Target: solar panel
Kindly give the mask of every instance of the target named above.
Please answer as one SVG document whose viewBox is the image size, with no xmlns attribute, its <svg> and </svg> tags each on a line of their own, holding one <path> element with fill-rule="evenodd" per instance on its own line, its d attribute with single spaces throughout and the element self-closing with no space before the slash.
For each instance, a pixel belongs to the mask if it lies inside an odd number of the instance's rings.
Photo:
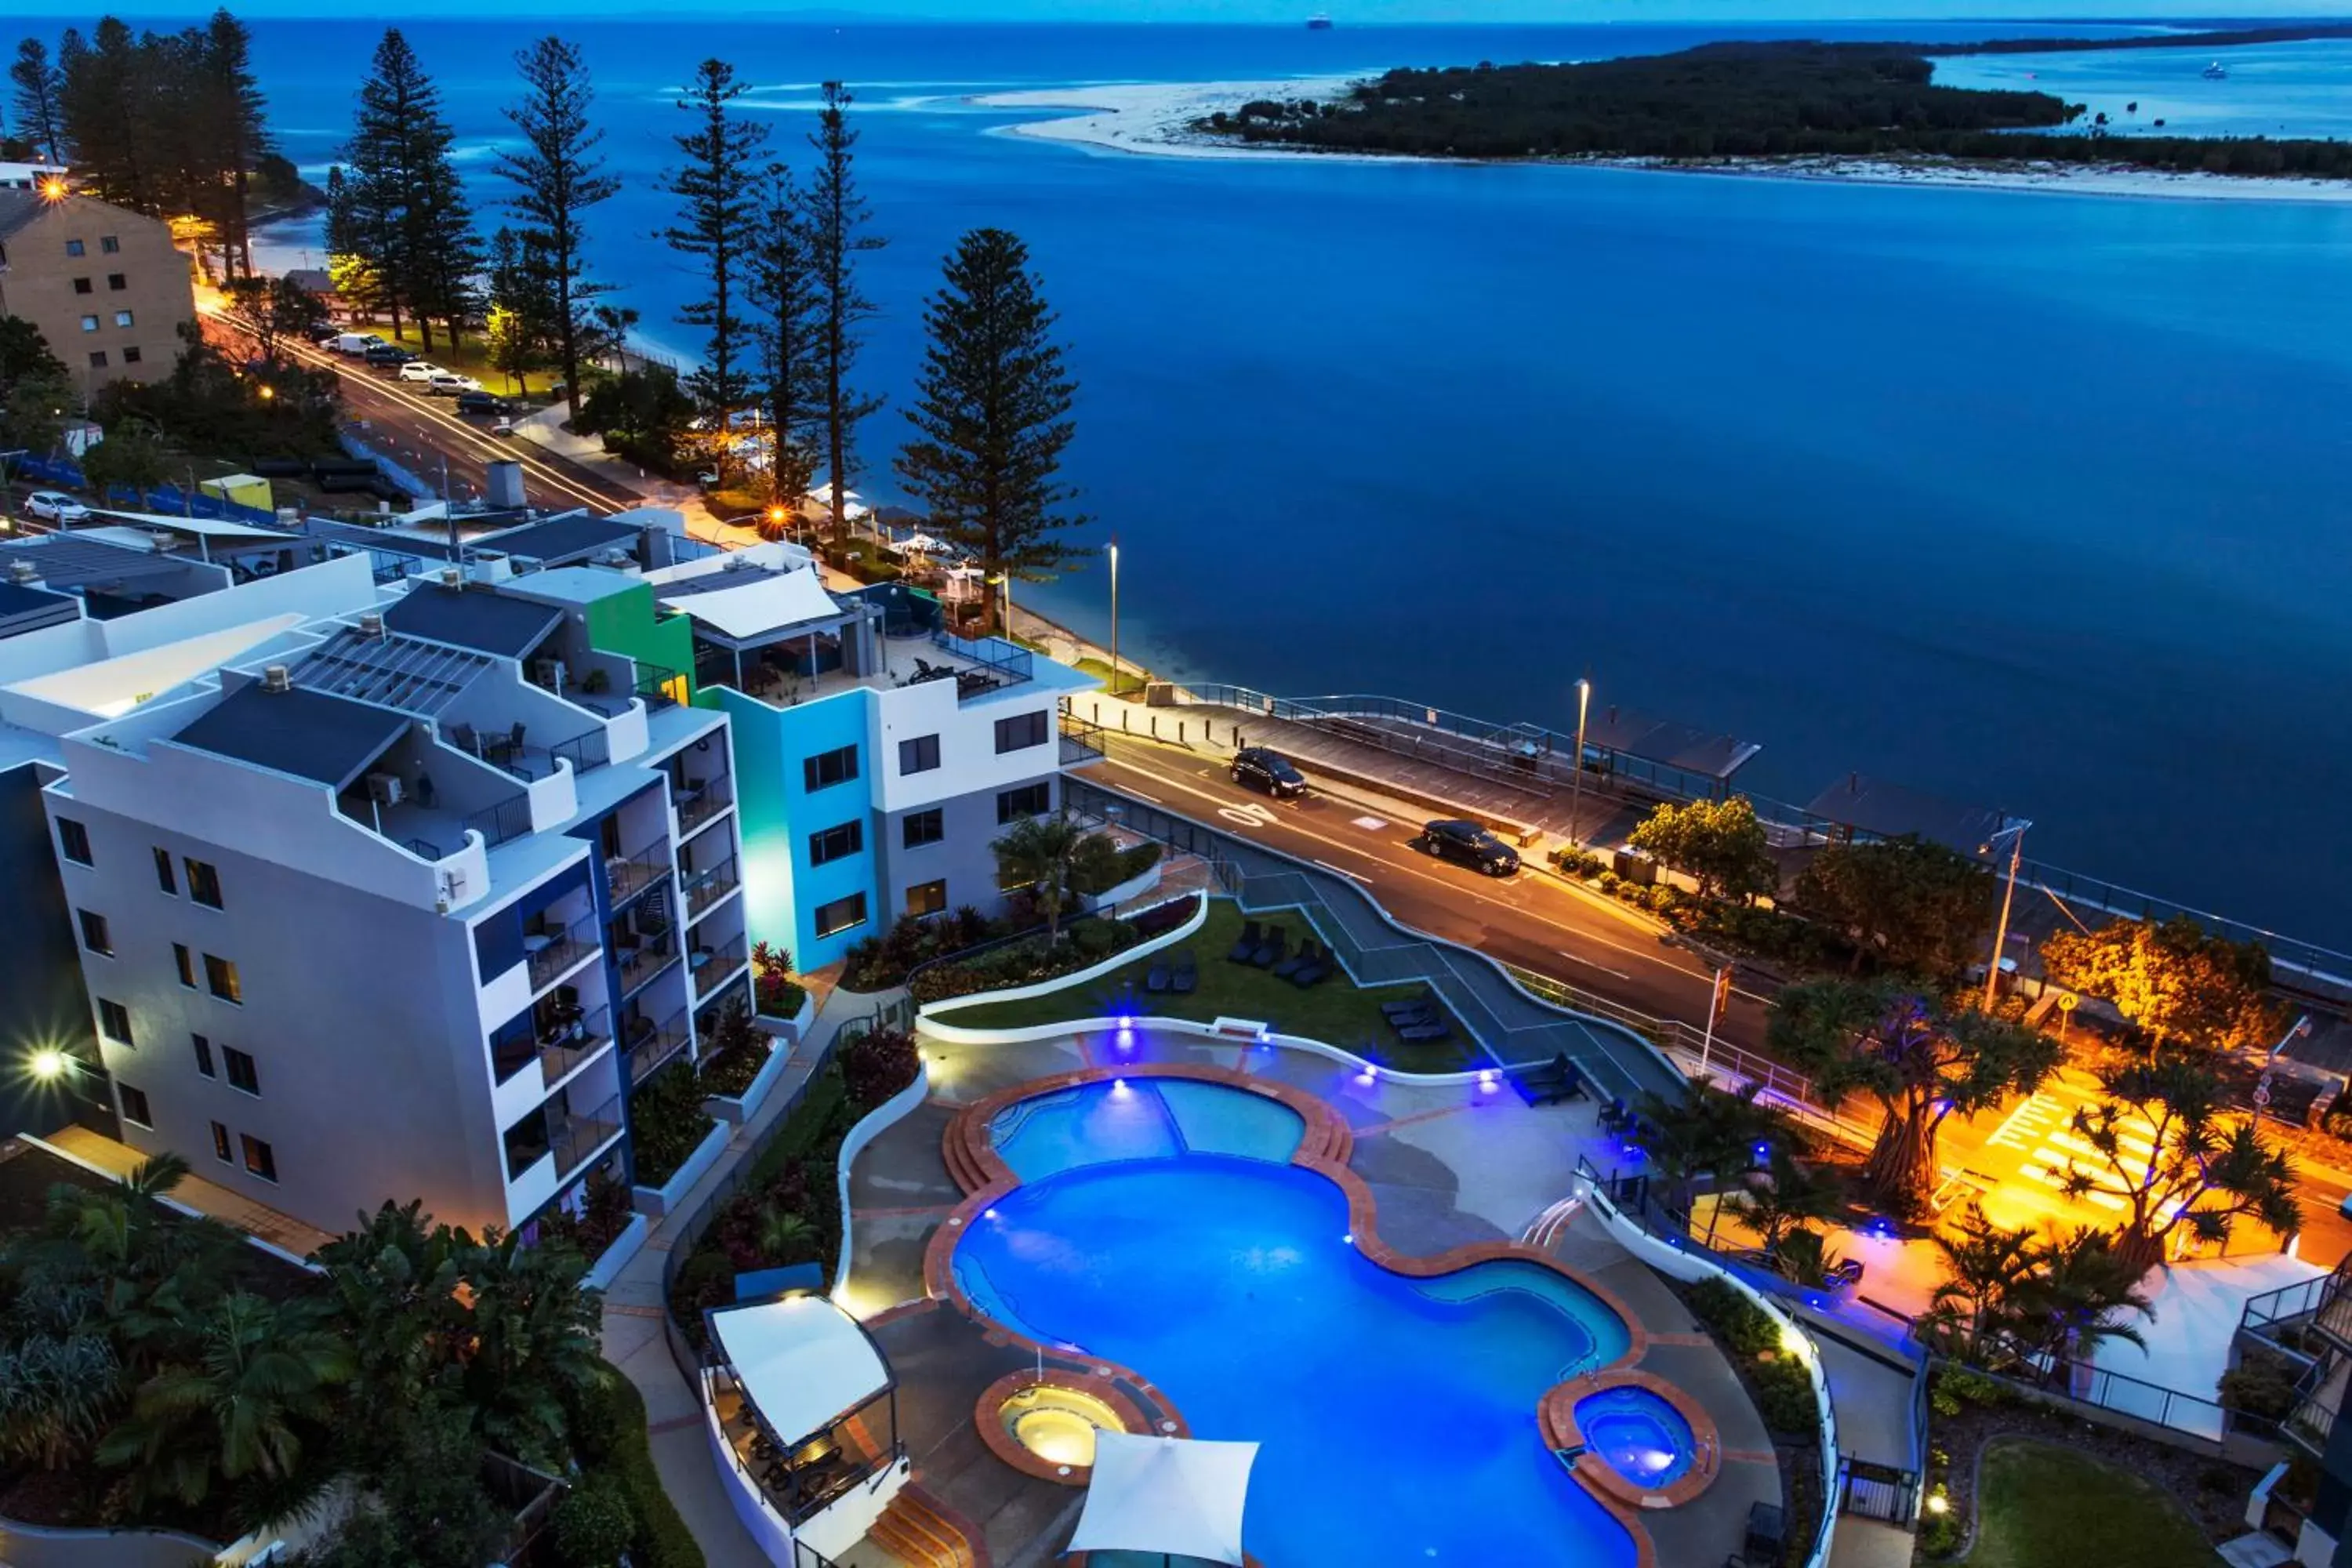
<svg viewBox="0 0 2352 1568">
<path fill-rule="evenodd" d="M 446 645 L 395 635 L 373 636 L 356 628 L 346 628 L 292 668 L 289 679 L 298 686 L 426 717 L 436 717 L 492 668 L 492 661 L 482 655 Z"/>
</svg>

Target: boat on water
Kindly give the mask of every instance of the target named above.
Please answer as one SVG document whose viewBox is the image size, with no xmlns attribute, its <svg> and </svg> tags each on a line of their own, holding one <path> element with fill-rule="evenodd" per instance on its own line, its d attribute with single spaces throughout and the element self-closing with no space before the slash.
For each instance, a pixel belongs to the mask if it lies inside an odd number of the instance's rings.
<svg viewBox="0 0 2352 1568">
<path fill-rule="evenodd" d="M 2201 74 L 2205 79 L 2213 80 L 2225 79 L 2229 74 L 2225 67 L 2220 62 L 2216 60 L 2204 68 Z"/>
<path fill-rule="evenodd" d="M 1318 13 L 1307 19 L 1306 26 L 1308 30 L 1331 30 L 1334 25 L 1330 16 L 1326 14 Z"/>
</svg>

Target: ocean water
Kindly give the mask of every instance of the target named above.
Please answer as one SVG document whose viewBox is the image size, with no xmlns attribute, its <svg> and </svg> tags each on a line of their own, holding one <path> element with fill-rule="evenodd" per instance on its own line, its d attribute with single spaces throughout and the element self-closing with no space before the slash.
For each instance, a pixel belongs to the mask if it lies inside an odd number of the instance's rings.
<svg viewBox="0 0 2352 1568">
<path fill-rule="evenodd" d="M 2124 199 L 1580 169 L 1172 160 L 1088 152 L 992 133 L 1025 119 L 962 101 L 992 89 L 1124 80 L 1262 79 L 1417 63 L 1584 58 L 1686 47 L 1707 29 L 1618 26 L 1370 29 L 772 25 L 730 20 L 569 24 L 598 76 L 620 195 L 593 219 L 596 254 L 661 343 L 692 347 L 668 319 L 692 282 L 658 240 L 675 88 L 713 49 L 735 60 L 793 156 L 824 77 L 857 88 L 864 183 L 888 246 L 866 272 L 879 304 L 864 382 L 901 403 L 919 357 L 919 305 L 959 231 L 994 223 L 1028 240 L 1083 387 L 1071 472 L 1123 551 L 1122 646 L 1166 673 L 1296 694 L 1383 691 L 1498 719 L 1572 723 L 1572 681 L 1589 670 L 1597 698 L 1763 743 L 1743 784 L 1798 802 L 1855 769 L 2034 817 L 2028 854 L 2352 950 L 2352 912 L 2326 868 L 2352 863 L 2338 802 L 2352 784 L 2352 569 L 2345 475 L 2352 471 L 2352 205 Z M 2284 45 L 2208 85 L 2173 50 L 1968 63 L 1967 70 L 2031 71 L 2075 100 L 2230 108 L 2210 129 L 2333 123 L 2352 98 L 2352 51 Z M 262 22 L 255 47 L 289 153 L 321 169 L 342 136 L 377 23 Z M 482 19 L 407 29 L 444 89 L 483 204 L 523 21 Z M 1108 584 L 1099 564 L 1026 597 L 1093 636 L 1108 634 Z M 894 408 L 867 426 L 866 491 L 893 496 L 886 458 L 905 428 Z M 1886 24 L 1782 31 L 1885 37 Z"/>
</svg>

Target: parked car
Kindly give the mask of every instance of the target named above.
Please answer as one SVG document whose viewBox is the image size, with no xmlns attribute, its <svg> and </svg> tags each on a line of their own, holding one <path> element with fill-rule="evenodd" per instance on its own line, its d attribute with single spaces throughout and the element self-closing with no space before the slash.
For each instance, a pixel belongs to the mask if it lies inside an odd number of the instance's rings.
<svg viewBox="0 0 2352 1568">
<path fill-rule="evenodd" d="M 456 396 L 464 393 L 482 390 L 479 383 L 474 378 L 445 371 L 427 378 L 425 386 L 425 391 L 432 395 Z"/>
<path fill-rule="evenodd" d="M 482 415 L 503 416 L 512 413 L 512 406 L 503 400 L 477 386 L 469 390 L 462 390 L 457 393 L 456 409 L 461 415 Z"/>
<path fill-rule="evenodd" d="M 393 343 L 381 342 L 369 347 L 363 352 L 362 358 L 369 366 L 379 368 L 404 366 L 415 357 L 412 352 Z"/>
<path fill-rule="evenodd" d="M 334 353 L 353 356 L 364 355 L 370 348 L 377 346 L 389 346 L 380 335 L 373 333 L 344 332 L 337 333 L 323 345 Z"/>
<path fill-rule="evenodd" d="M 515 425 L 511 418 L 502 415 L 496 419 L 491 426 L 490 433 L 494 437 L 511 437 L 515 433 Z"/>
<path fill-rule="evenodd" d="M 1520 859 L 1517 850 L 1476 823 L 1469 821 L 1443 819 L 1427 822 L 1421 835 L 1412 841 L 1415 847 L 1438 858 L 1461 864 L 1496 877 L 1510 876 L 1519 868 Z"/>
<path fill-rule="evenodd" d="M 399 378 L 405 382 L 429 382 L 434 376 L 447 374 L 441 367 L 421 359 L 412 359 L 402 364 L 399 370 Z"/>
<path fill-rule="evenodd" d="M 89 515 L 89 509 L 71 496 L 56 490 L 35 490 L 27 496 L 22 505 L 22 510 L 26 516 L 64 523 L 81 521 Z"/>
<path fill-rule="evenodd" d="M 1297 767 L 1284 755 L 1266 747 L 1247 747 L 1236 753 L 1229 770 L 1233 782 L 1280 799 L 1296 799 L 1305 795 L 1307 782 Z"/>
</svg>

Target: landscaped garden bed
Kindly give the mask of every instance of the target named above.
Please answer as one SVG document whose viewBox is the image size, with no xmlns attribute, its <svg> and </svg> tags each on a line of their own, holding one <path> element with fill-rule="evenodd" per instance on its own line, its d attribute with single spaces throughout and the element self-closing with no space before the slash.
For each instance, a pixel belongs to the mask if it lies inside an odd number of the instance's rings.
<svg viewBox="0 0 2352 1568">
<path fill-rule="evenodd" d="M 718 1122 L 702 1105 L 708 1091 L 694 1063 L 679 1060 L 664 1068 L 634 1090 L 629 1103 L 631 1140 L 635 1161 L 634 1180 L 639 1188 L 661 1188 L 698 1152 Z"/>
</svg>

